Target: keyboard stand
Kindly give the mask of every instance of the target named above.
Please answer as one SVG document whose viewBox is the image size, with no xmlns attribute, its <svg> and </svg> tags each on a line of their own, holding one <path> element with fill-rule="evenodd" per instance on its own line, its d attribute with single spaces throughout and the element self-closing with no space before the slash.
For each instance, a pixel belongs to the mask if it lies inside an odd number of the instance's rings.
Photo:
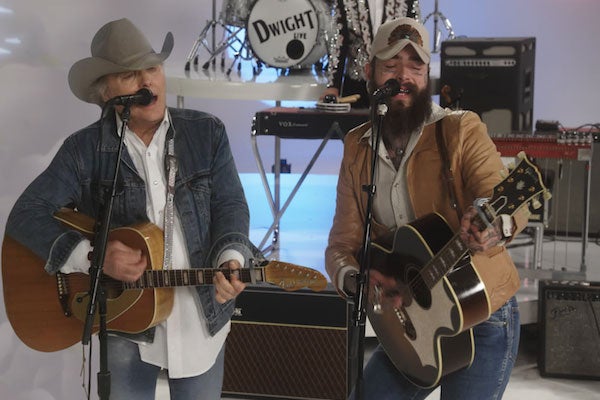
<svg viewBox="0 0 600 400">
<path fill-rule="evenodd" d="M 280 152 L 281 138 L 275 133 L 271 135 L 275 137 L 274 160 L 274 186 L 272 190 L 267 179 L 265 168 L 257 144 L 257 136 L 261 136 L 254 129 L 252 132 L 251 139 L 252 147 L 267 198 L 273 218 L 273 222 L 265 234 L 258 247 L 262 251 L 267 255 L 278 257 L 279 245 L 279 224 L 282 217 L 297 192 L 327 143 L 331 138 L 343 139 L 344 134 L 338 122 L 334 121 L 328 130 L 304 171 L 282 206 L 280 208 L 280 186 L 281 164 L 281 156 Z M 263 249 L 270 235 L 272 234 L 271 244 Z"/>
</svg>

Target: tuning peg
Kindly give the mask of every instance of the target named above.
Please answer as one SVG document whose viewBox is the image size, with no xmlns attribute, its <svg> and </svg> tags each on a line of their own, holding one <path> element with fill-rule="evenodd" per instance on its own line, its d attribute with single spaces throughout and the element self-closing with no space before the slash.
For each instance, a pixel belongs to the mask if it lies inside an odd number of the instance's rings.
<svg viewBox="0 0 600 400">
<path fill-rule="evenodd" d="M 508 176 L 508 174 L 506 170 L 500 170 L 499 172 L 500 176 L 502 179 L 506 179 Z"/>
<path fill-rule="evenodd" d="M 535 197 L 532 201 L 532 204 L 533 208 L 537 210 L 538 209 L 542 206 L 541 202 L 536 198 Z"/>
<path fill-rule="evenodd" d="M 515 163 L 511 161 L 512 162 L 509 162 L 506 166 L 508 169 L 509 170 L 511 171 L 515 169 Z"/>
<path fill-rule="evenodd" d="M 548 190 L 547 190 L 543 192 L 543 195 L 544 199 L 548 201 L 549 200 L 552 198 L 552 195 L 550 191 Z"/>
</svg>

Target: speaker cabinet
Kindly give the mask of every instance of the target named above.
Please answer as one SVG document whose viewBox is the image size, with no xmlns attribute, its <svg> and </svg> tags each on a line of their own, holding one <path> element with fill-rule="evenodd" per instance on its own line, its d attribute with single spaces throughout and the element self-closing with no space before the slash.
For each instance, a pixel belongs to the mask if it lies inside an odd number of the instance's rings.
<svg viewBox="0 0 600 400">
<path fill-rule="evenodd" d="M 518 38 L 458 38 L 442 42 L 440 60 L 440 104 L 444 107 L 459 108 L 477 112 L 488 127 L 489 133 L 508 133 L 518 131 L 532 131 L 535 52 L 535 37 L 520 37 Z"/>
<path fill-rule="evenodd" d="M 600 379 L 600 283 L 580 282 L 572 282 L 540 281 L 539 288 L 539 319 L 541 330 L 541 343 L 538 361 L 540 372 L 543 376 L 595 379 Z"/>
<path fill-rule="evenodd" d="M 306 291 L 288 292 L 278 289 L 249 287 L 238 296 L 230 333 L 226 345 L 223 393 L 248 397 L 263 397 L 298 399 L 347 399 L 351 370 L 348 365 L 348 326 L 349 304 L 331 289 L 318 293 Z"/>
</svg>

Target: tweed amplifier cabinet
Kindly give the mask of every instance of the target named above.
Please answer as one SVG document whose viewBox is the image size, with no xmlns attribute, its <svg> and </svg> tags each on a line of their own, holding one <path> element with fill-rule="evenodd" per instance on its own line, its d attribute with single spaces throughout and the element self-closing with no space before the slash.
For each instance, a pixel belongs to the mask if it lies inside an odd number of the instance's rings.
<svg viewBox="0 0 600 400">
<path fill-rule="evenodd" d="M 532 131 L 535 51 L 535 37 L 516 37 L 514 38 L 458 38 L 442 42 L 440 76 L 440 104 L 445 107 L 456 107 L 477 112 L 488 127 L 490 133 L 505 133 L 517 131 Z"/>
<path fill-rule="evenodd" d="M 540 281 L 539 288 L 539 317 L 541 338 L 538 362 L 540 373 L 544 376 L 593 379 L 600 379 L 600 282 L 593 283 L 587 282 L 572 282 Z"/>
<path fill-rule="evenodd" d="M 249 287 L 238 296 L 230 334 L 226 345 L 223 393 L 246 398 L 307 399 L 347 399 L 350 369 L 348 365 L 348 326 L 349 304 L 330 289 L 317 293 L 308 291 L 286 292 L 280 289 Z"/>
</svg>

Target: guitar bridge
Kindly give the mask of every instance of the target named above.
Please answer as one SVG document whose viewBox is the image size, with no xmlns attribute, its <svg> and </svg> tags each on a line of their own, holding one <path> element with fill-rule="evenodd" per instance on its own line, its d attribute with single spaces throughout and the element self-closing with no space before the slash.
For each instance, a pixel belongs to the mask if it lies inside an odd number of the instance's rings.
<svg viewBox="0 0 600 400">
<path fill-rule="evenodd" d="M 399 308 L 394 308 L 395 313 L 404 330 L 405 335 L 411 340 L 416 340 L 416 330 L 410 318 L 406 313 L 404 307 L 397 309 Z"/>
<path fill-rule="evenodd" d="M 72 313 L 69 307 L 68 298 L 69 300 L 69 288 L 67 275 L 57 271 L 56 275 L 57 291 L 58 295 L 58 299 L 64 314 L 67 317 L 71 317 Z"/>
</svg>

